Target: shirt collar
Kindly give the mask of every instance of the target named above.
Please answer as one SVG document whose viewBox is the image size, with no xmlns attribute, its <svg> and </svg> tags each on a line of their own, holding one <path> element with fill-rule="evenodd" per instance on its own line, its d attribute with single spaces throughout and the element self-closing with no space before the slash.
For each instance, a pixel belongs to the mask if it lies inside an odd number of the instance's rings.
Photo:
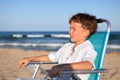
<svg viewBox="0 0 120 80">
<path fill-rule="evenodd" d="M 84 42 L 80 44 L 75 47 L 74 51 L 77 51 L 78 50 L 80 46 L 84 45 L 84 44 L 89 42 L 89 40 L 88 40 L 84 41 Z M 75 44 L 74 42 L 72 48 L 76 45 Z"/>
</svg>

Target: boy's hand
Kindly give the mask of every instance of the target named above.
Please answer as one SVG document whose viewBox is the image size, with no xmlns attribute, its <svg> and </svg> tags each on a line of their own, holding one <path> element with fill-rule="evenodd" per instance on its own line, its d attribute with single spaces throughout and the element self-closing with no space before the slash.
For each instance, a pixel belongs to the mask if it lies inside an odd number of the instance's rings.
<svg viewBox="0 0 120 80">
<path fill-rule="evenodd" d="M 54 65 L 50 71 L 49 75 L 50 77 L 54 77 L 59 76 L 62 71 L 64 70 L 62 66 L 64 65 L 56 65 L 55 67 Z"/>
<path fill-rule="evenodd" d="M 29 58 L 24 58 L 20 60 L 19 64 L 19 68 L 23 68 L 27 66 L 27 65 L 30 61 Z"/>
</svg>

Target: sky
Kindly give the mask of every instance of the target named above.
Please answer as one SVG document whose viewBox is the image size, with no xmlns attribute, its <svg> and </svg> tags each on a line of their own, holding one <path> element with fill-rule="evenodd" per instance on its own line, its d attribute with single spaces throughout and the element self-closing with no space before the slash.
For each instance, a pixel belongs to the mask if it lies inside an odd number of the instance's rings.
<svg viewBox="0 0 120 80">
<path fill-rule="evenodd" d="M 0 0 L 0 31 L 68 31 L 69 29 L 69 24 L 68 22 L 71 16 L 80 12 L 94 15 L 98 18 L 103 18 L 108 19 L 111 23 L 111 27 L 112 25 L 111 31 L 120 31 L 120 24 L 119 26 L 120 20 L 120 0 Z"/>
</svg>

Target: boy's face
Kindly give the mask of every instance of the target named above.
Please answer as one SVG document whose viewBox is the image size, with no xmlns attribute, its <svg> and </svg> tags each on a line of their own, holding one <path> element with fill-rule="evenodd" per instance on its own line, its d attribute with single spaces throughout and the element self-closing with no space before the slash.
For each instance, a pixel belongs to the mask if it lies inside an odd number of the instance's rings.
<svg viewBox="0 0 120 80">
<path fill-rule="evenodd" d="M 71 22 L 70 25 L 70 33 L 69 31 L 70 35 L 70 38 L 72 42 L 78 43 L 83 41 L 86 40 L 89 34 L 89 30 L 83 28 L 81 23 L 73 22 Z"/>
</svg>

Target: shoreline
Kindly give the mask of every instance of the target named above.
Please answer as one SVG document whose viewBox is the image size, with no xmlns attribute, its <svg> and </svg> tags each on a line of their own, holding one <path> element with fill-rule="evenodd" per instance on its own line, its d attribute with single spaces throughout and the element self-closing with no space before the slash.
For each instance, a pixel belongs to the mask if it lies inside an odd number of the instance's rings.
<svg viewBox="0 0 120 80">
<path fill-rule="evenodd" d="M 30 50 L 16 49 L 0 48 L 0 80 L 14 80 L 16 78 L 31 78 L 33 72 L 32 71 L 34 70 L 30 70 L 30 67 L 25 68 L 23 69 L 19 69 L 18 67 L 18 63 L 21 58 L 34 56 L 45 55 L 50 53 L 50 51 L 33 50 Z M 119 65 L 120 59 L 120 52 L 109 52 L 111 53 L 107 53 L 105 57 L 104 66 L 105 69 L 108 69 L 108 73 L 103 73 L 102 76 L 102 80 L 119 80 L 120 76 L 119 77 L 120 73 L 120 63 Z M 38 73 L 38 76 L 39 78 L 44 76 L 45 75 L 40 76 Z M 46 69 L 48 66 L 52 66 L 50 65 L 45 65 Z"/>
</svg>

